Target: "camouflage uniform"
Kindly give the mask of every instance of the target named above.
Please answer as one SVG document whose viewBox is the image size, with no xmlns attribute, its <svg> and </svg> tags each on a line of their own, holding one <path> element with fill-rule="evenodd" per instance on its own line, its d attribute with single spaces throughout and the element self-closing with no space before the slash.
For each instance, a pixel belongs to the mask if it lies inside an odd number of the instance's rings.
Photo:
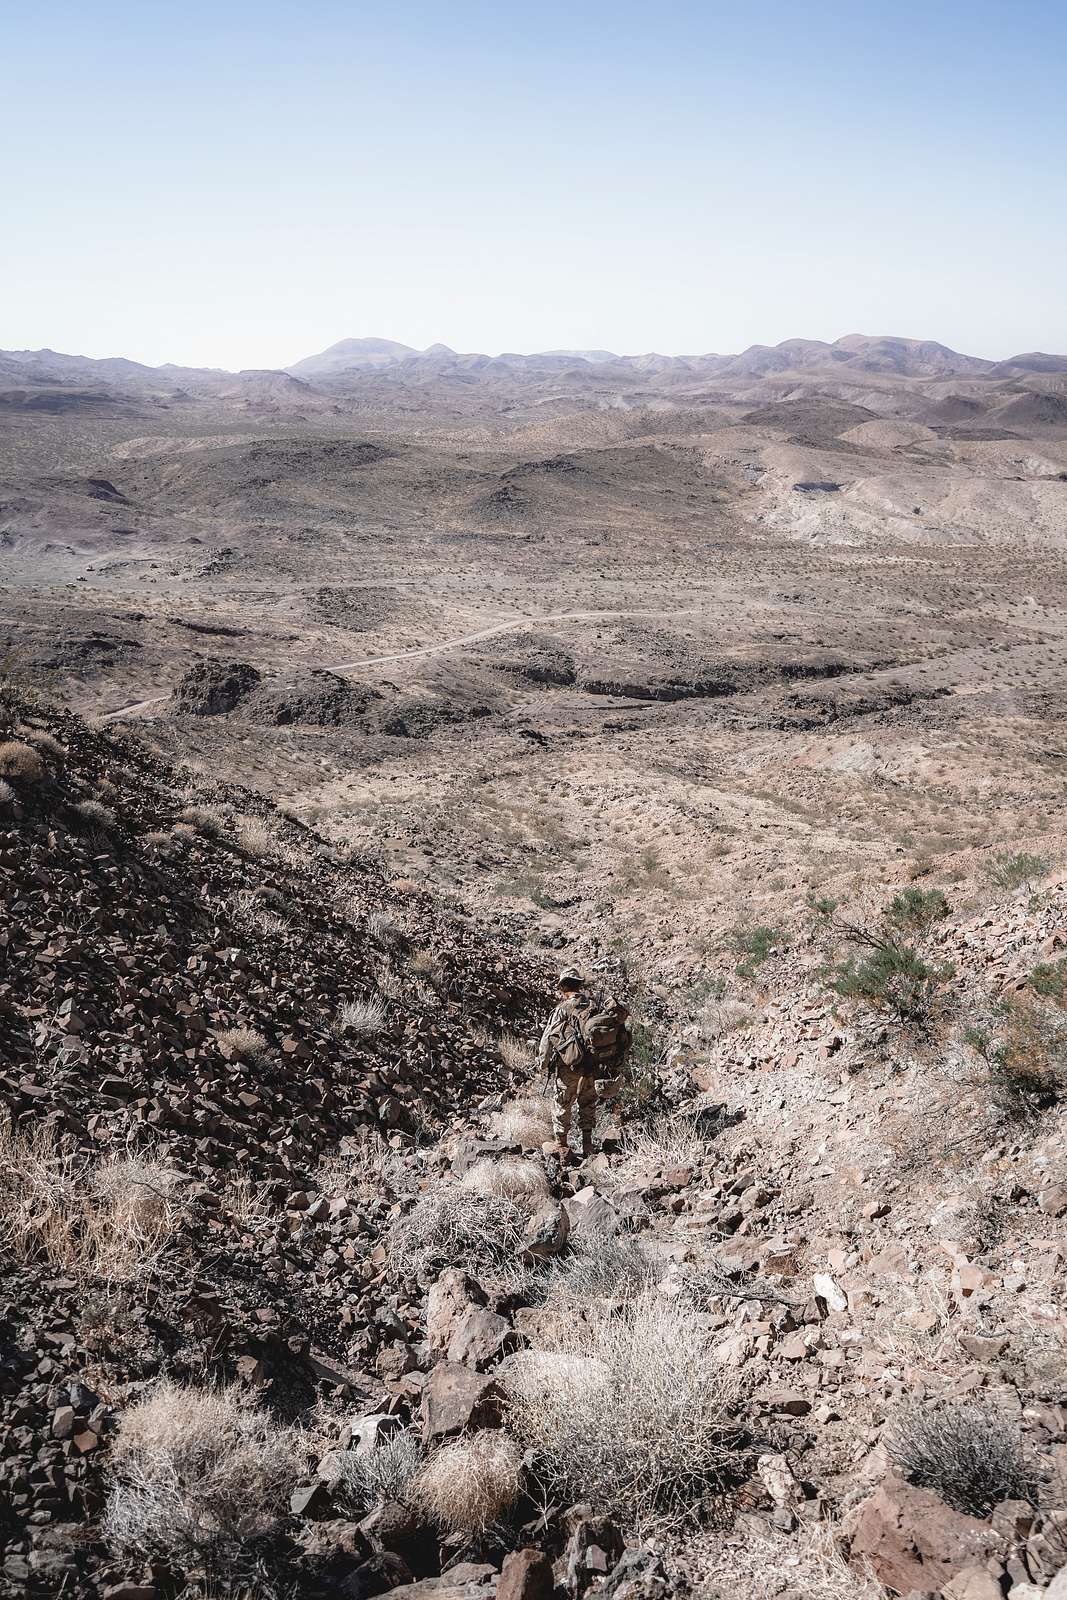
<svg viewBox="0 0 1067 1600">
<path fill-rule="evenodd" d="M 598 1103 L 598 1087 L 595 1077 L 567 1067 L 557 1060 L 554 1066 L 554 1085 L 553 1128 L 555 1137 L 560 1146 L 567 1143 L 574 1108 L 577 1104 L 579 1129 L 584 1134 L 592 1135 Z M 552 1041 L 560 1024 L 570 1017 L 596 1009 L 594 999 L 584 992 L 569 997 L 556 1007 L 549 1019 L 540 1042 L 538 1057 L 542 1067 L 547 1065 L 552 1052 Z M 622 1084 L 621 1076 L 602 1084 L 600 1092 L 607 1098 L 614 1098 Z M 618 1066 L 621 1070 L 628 1045 L 630 1029 L 627 1023 L 622 1031 L 626 1043 L 620 1050 Z"/>
</svg>

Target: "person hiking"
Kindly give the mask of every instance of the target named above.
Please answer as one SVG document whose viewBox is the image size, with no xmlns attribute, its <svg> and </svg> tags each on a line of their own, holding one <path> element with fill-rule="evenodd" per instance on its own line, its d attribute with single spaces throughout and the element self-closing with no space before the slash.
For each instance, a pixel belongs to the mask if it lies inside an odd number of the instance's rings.
<svg viewBox="0 0 1067 1600">
<path fill-rule="evenodd" d="M 569 1134 L 574 1108 L 577 1104 L 583 1161 L 593 1155 L 593 1134 L 598 1100 L 597 1077 L 611 1079 L 609 1093 L 617 1092 L 631 1037 L 627 1010 L 614 999 L 598 1000 L 590 995 L 582 976 L 574 967 L 562 970 L 557 981 L 559 1000 L 546 1025 L 538 1049 L 538 1061 L 554 1079 L 553 1129 L 561 1160 L 570 1161 Z"/>
</svg>

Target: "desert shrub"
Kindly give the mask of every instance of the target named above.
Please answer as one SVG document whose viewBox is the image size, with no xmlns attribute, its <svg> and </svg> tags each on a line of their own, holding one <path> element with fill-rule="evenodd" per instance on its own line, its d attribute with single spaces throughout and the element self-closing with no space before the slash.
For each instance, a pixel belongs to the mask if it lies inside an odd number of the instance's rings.
<svg viewBox="0 0 1067 1600">
<path fill-rule="evenodd" d="M 776 946 L 789 946 L 788 937 L 779 929 L 767 926 L 757 926 L 749 928 L 736 928 L 729 934 L 729 945 L 733 952 L 742 958 L 735 968 L 739 975 L 748 978 L 753 977 L 757 968 L 768 958 Z"/>
<path fill-rule="evenodd" d="M 1067 1007 L 1067 957 L 1055 963 L 1041 963 L 1034 967 L 1029 975 L 1028 982 L 1033 991 L 1040 996 L 1054 1001 L 1058 1005 Z"/>
<path fill-rule="evenodd" d="M 641 1241 L 629 1235 L 596 1235 L 589 1238 L 579 1231 L 573 1238 L 568 1253 L 550 1263 L 544 1278 L 543 1299 L 545 1304 L 565 1312 L 600 1300 L 619 1301 L 628 1300 L 650 1288 L 659 1275 L 659 1267 Z"/>
<path fill-rule="evenodd" d="M 624 1166 L 628 1178 L 639 1184 L 668 1169 L 699 1166 L 708 1156 L 707 1141 L 695 1119 L 677 1111 L 653 1116 L 642 1124 L 635 1124 L 626 1128 Z"/>
<path fill-rule="evenodd" d="M 264 1035 L 257 1030 L 246 1026 L 238 1026 L 222 1030 L 215 1034 L 217 1045 L 242 1060 L 255 1061 L 263 1059 L 268 1051 L 268 1043 Z"/>
<path fill-rule="evenodd" d="M 219 838 L 232 824 L 232 816 L 218 806 L 189 804 L 182 808 L 180 815 L 183 820 L 198 829 L 200 833 L 209 838 Z"/>
<path fill-rule="evenodd" d="M 9 807 L 16 801 L 16 795 L 11 785 L 0 778 L 0 807 Z"/>
<path fill-rule="evenodd" d="M 412 1484 L 412 1497 L 417 1508 L 448 1533 L 482 1534 L 514 1504 L 521 1492 L 523 1467 L 521 1451 L 510 1437 L 494 1428 L 440 1447 L 420 1469 Z"/>
<path fill-rule="evenodd" d="M 113 810 L 98 800 L 90 798 L 76 803 L 73 809 L 86 821 L 103 830 L 111 830 L 116 824 L 117 818 Z"/>
<path fill-rule="evenodd" d="M 38 750 L 26 743 L 15 740 L 0 741 L 0 777 L 27 784 L 40 780 L 46 774 L 46 766 Z"/>
<path fill-rule="evenodd" d="M 0 1132 L 0 1241 L 17 1260 L 28 1263 L 42 1260 L 59 1269 L 116 1283 L 127 1282 L 149 1271 L 173 1235 L 180 1213 L 176 1174 L 152 1159 L 112 1154 L 93 1165 L 58 1148 L 52 1129 L 38 1125 L 24 1132 L 7 1128 Z"/>
<path fill-rule="evenodd" d="M 1015 1001 L 1001 1007 L 997 1038 L 982 1028 L 968 1027 L 963 1039 L 977 1052 L 985 1066 L 988 1085 L 999 1113 L 1011 1122 L 1029 1122 L 1067 1097 L 1067 1026 L 1033 1003 Z"/>
<path fill-rule="evenodd" d="M 372 1036 L 382 1031 L 386 1024 L 386 1008 L 380 997 L 373 996 L 367 998 L 350 1000 L 343 1003 L 336 1016 L 336 1024 L 339 1031 L 360 1036 Z"/>
<path fill-rule="evenodd" d="M 533 1051 L 527 1041 L 518 1039 L 514 1034 L 505 1033 L 500 1035 L 496 1046 L 501 1060 L 506 1067 L 515 1072 L 527 1072 L 533 1067 Z"/>
<path fill-rule="evenodd" d="M 681 1524 L 698 1517 L 707 1500 L 725 1488 L 740 1466 L 742 1451 L 734 1416 L 736 1397 L 732 1382 L 712 1358 L 714 1335 L 692 1305 L 645 1294 L 630 1300 L 620 1312 L 591 1307 L 584 1318 L 560 1318 L 554 1323 L 550 1349 L 526 1352 L 509 1364 L 502 1379 L 509 1402 L 509 1422 L 521 1441 L 533 1450 L 547 1493 L 564 1495 L 565 1503 L 585 1499 L 639 1533 L 657 1525 Z"/>
<path fill-rule="evenodd" d="M 1048 859 L 1024 852 L 1013 853 L 1007 852 L 995 856 L 987 867 L 988 876 L 996 887 L 1003 889 L 1014 889 L 1029 883 L 1044 876 L 1049 866 Z"/>
<path fill-rule="evenodd" d="M 888 1009 L 905 1021 L 922 1021 L 928 1017 L 941 987 L 951 978 L 954 969 L 948 964 L 932 966 L 923 961 L 911 947 L 887 940 L 873 943 L 869 954 L 851 957 L 831 970 L 829 975 L 832 988 L 843 997 L 856 999 Z"/>
<path fill-rule="evenodd" d="M 950 908 L 944 895 L 939 889 L 923 890 L 909 887 L 897 894 L 885 908 L 884 921 L 891 927 L 921 931 L 947 916 Z"/>
<path fill-rule="evenodd" d="M 527 1214 L 510 1200 L 451 1185 L 423 1195 L 393 1231 L 392 1240 L 396 1260 L 415 1274 L 452 1265 L 479 1274 L 511 1261 L 525 1233 Z"/>
<path fill-rule="evenodd" d="M 412 1482 L 422 1463 L 422 1452 L 414 1434 L 400 1432 L 365 1453 L 344 1452 L 341 1478 L 341 1496 L 359 1509 L 366 1510 L 389 1501 L 406 1503 L 410 1497 Z"/>
<path fill-rule="evenodd" d="M 369 937 L 384 949 L 395 949 L 404 942 L 404 934 L 395 917 L 387 911 L 379 910 L 371 914 L 366 920 L 366 930 Z"/>
<path fill-rule="evenodd" d="M 279 860 L 291 866 L 301 865 L 304 858 L 299 848 L 280 833 L 277 821 L 250 816 L 236 818 L 236 839 L 239 846 L 245 853 L 257 858 Z"/>
<path fill-rule="evenodd" d="M 45 752 L 60 762 L 65 760 L 68 752 L 66 747 L 46 729 L 38 728 L 23 728 L 19 730 L 37 750 Z"/>
<path fill-rule="evenodd" d="M 164 1381 L 124 1413 L 110 1452 L 113 1481 L 103 1521 L 105 1539 L 120 1551 L 184 1556 L 209 1552 L 216 1554 L 272 1532 L 287 1514 L 289 1494 L 303 1467 L 300 1434 L 248 1404 L 239 1389 L 199 1390 Z"/>
<path fill-rule="evenodd" d="M 1020 1432 L 1012 1422 L 988 1408 L 966 1404 L 951 1404 L 939 1410 L 918 1403 L 907 1408 L 897 1418 L 887 1440 L 888 1453 L 901 1472 L 911 1483 L 934 1490 L 958 1512 L 985 1518 L 999 1502 L 1008 1499 L 1034 1501 L 1035 1491 L 1033 1476 L 1025 1458 Z"/>
<path fill-rule="evenodd" d="M 463 1175 L 462 1184 L 464 1188 L 480 1194 L 499 1197 L 527 1207 L 540 1205 L 549 1196 L 549 1187 L 544 1168 L 537 1163 L 512 1156 L 505 1155 L 498 1157 L 484 1157 L 476 1161 Z"/>
<path fill-rule="evenodd" d="M 505 1106 L 492 1117 L 491 1130 L 494 1137 L 510 1144 L 526 1149 L 536 1148 L 552 1138 L 552 1104 L 548 1096 L 530 1094 L 518 1098 Z"/>
</svg>

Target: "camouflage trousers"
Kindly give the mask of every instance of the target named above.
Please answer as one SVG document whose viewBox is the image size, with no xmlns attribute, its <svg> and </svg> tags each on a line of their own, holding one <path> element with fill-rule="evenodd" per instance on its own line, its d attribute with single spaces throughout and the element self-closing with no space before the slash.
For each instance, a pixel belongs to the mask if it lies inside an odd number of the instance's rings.
<svg viewBox="0 0 1067 1600">
<path fill-rule="evenodd" d="M 553 1131 L 558 1143 L 565 1144 L 569 1133 L 574 1107 L 578 1107 L 578 1123 L 581 1131 L 591 1133 L 594 1126 L 598 1097 L 595 1079 L 559 1065 L 555 1073 L 553 1116 Z"/>
</svg>

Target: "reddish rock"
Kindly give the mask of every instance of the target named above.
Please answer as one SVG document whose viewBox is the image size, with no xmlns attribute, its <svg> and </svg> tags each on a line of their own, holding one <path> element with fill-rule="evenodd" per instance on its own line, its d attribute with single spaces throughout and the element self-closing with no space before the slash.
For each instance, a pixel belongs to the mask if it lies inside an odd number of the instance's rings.
<svg viewBox="0 0 1067 1600">
<path fill-rule="evenodd" d="M 543 1552 L 530 1548 L 525 1548 L 510 1554 L 506 1557 L 496 1589 L 496 1600 L 551 1600 L 554 1583 L 551 1562 Z"/>
<path fill-rule="evenodd" d="M 430 1373 L 423 1390 L 420 1408 L 424 1443 L 453 1436 L 466 1430 L 498 1425 L 501 1419 L 501 1394 L 496 1384 L 490 1379 L 459 1363 L 446 1361 L 437 1364 Z"/>
<path fill-rule="evenodd" d="M 979 1566 L 1002 1553 L 1005 1541 L 989 1523 L 956 1512 L 931 1490 L 916 1488 L 891 1475 L 859 1508 L 856 1516 L 851 1552 L 853 1561 L 861 1568 L 865 1560 L 880 1580 L 903 1594 L 911 1590 L 938 1590 L 964 1570 Z"/>
</svg>

